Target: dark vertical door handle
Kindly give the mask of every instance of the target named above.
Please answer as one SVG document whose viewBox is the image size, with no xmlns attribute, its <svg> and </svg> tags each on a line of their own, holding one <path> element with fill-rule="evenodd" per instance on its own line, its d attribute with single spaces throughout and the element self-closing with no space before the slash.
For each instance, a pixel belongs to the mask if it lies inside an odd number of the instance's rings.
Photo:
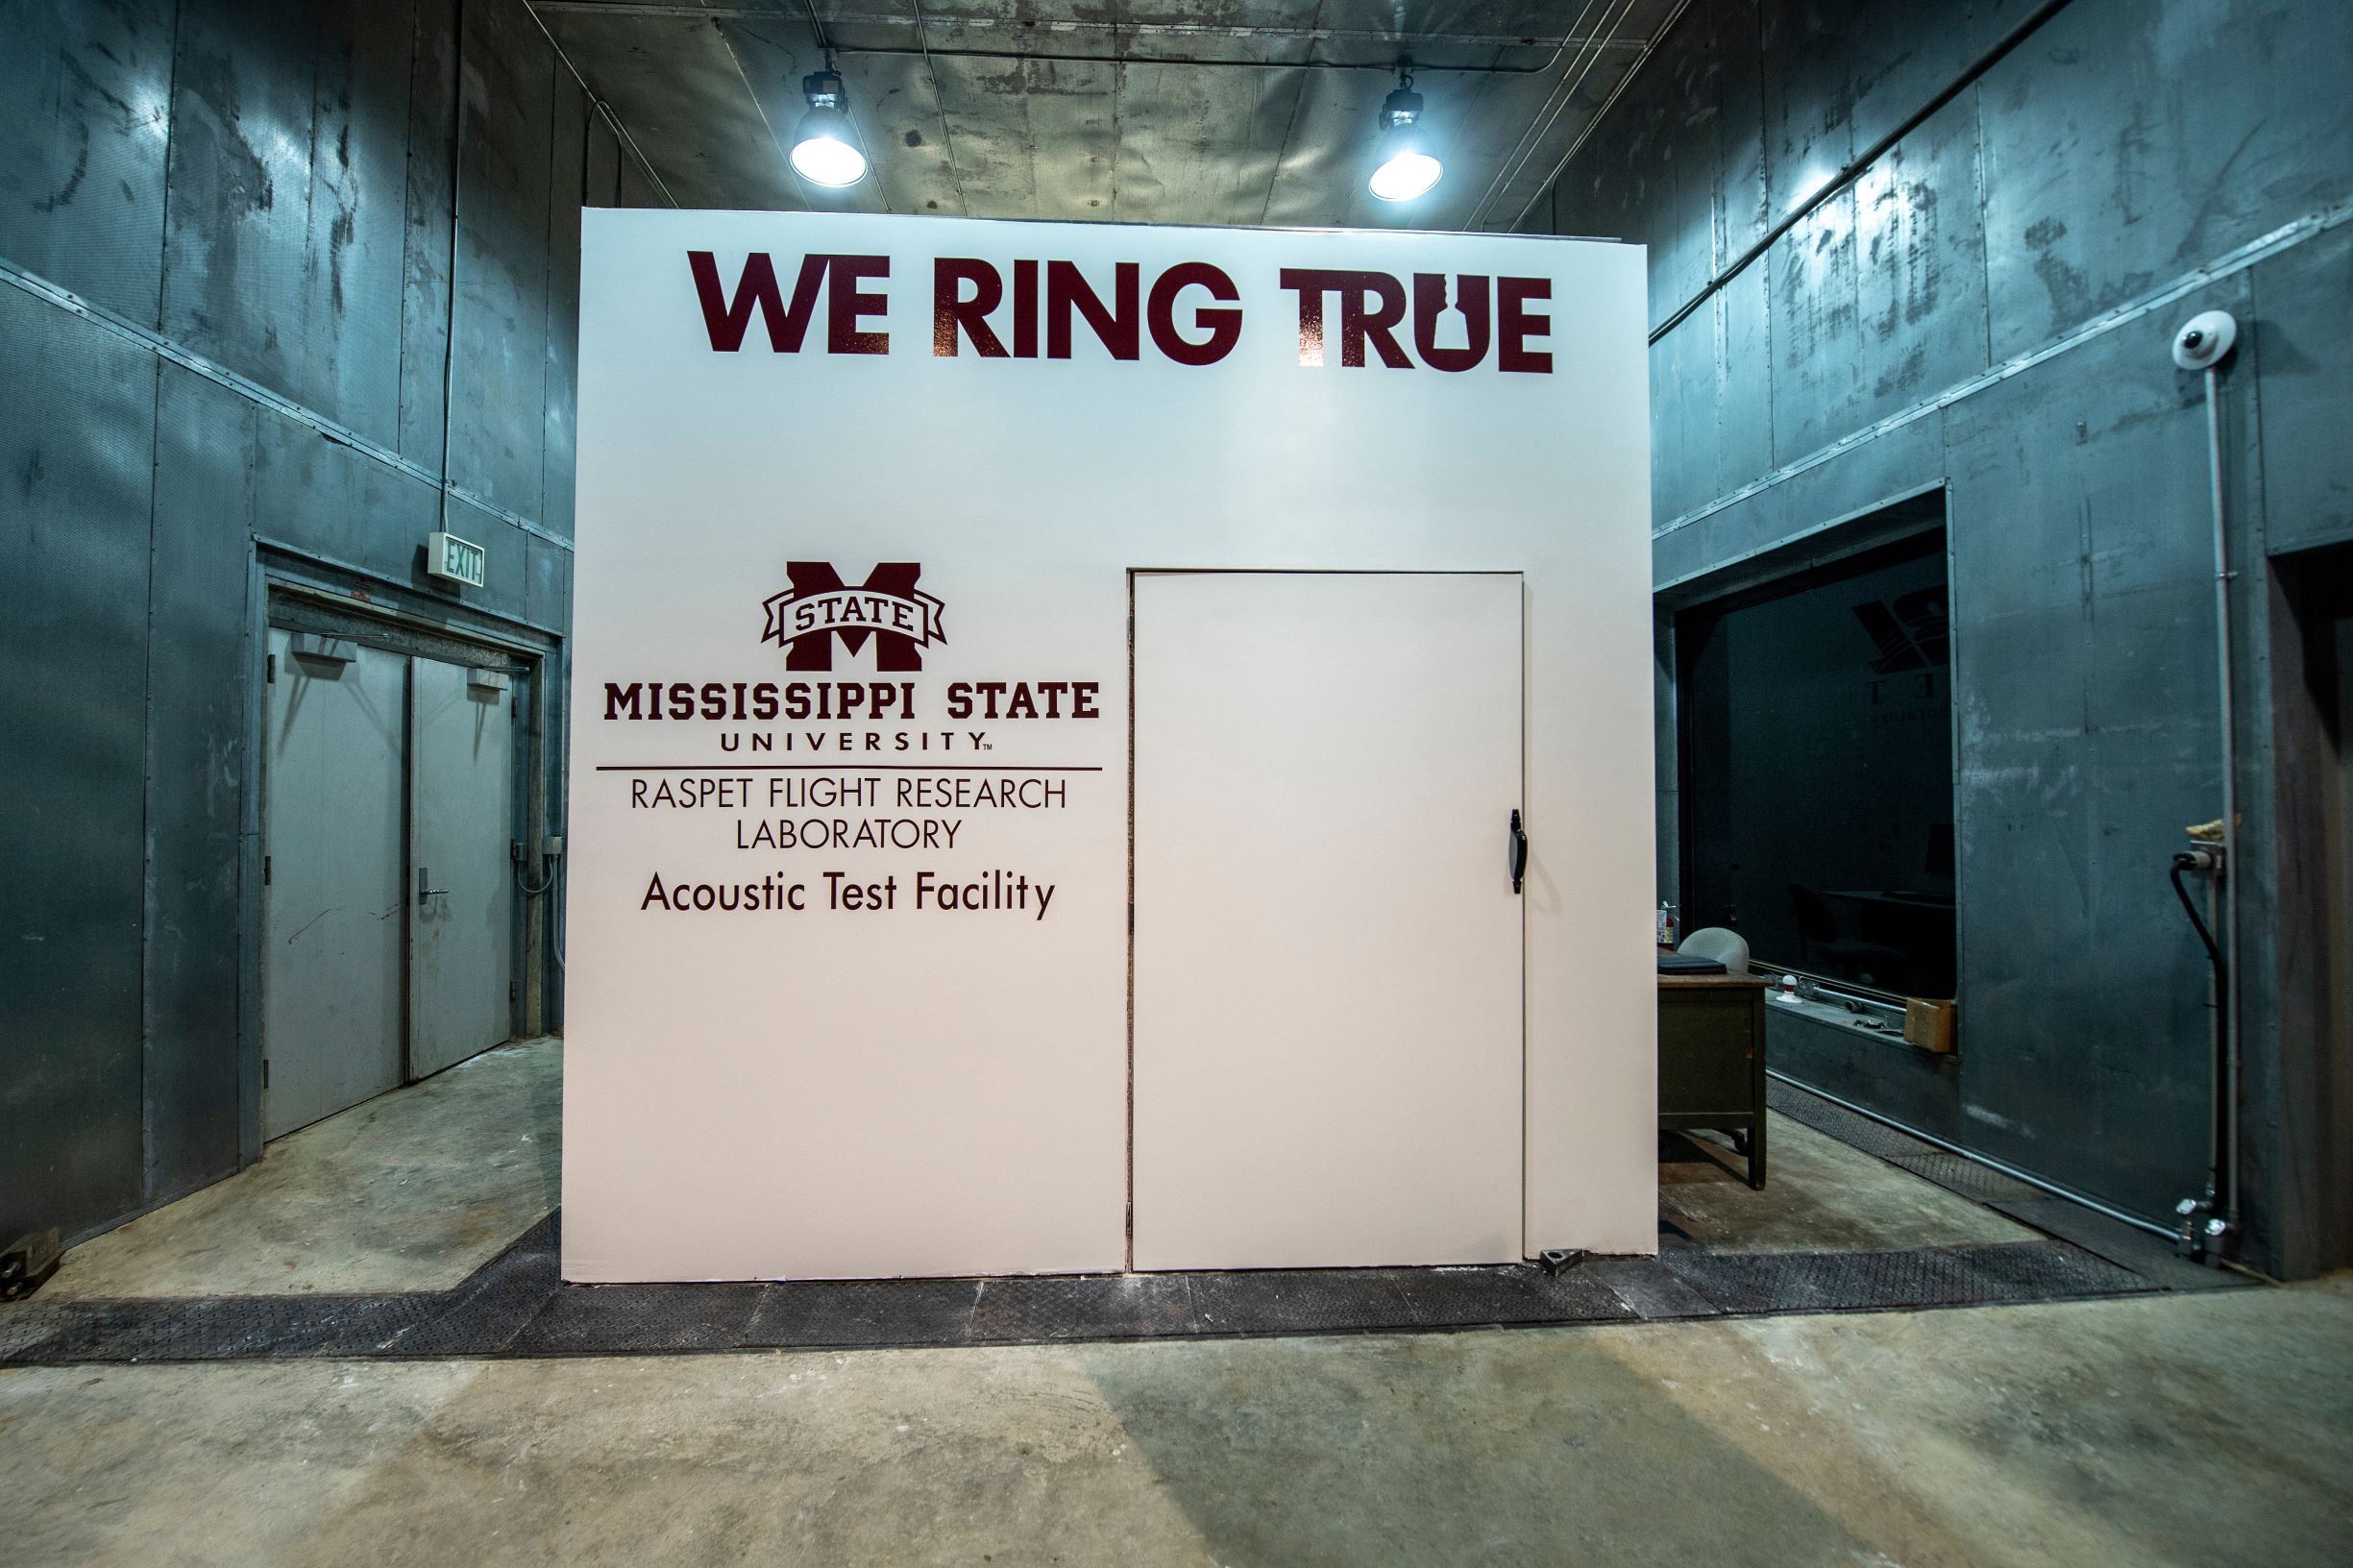
<svg viewBox="0 0 2353 1568">
<path fill-rule="evenodd" d="M 1508 865 L 1512 890 L 1515 894 L 1521 893 L 1528 857 L 1529 840 L 1523 828 L 1520 811 L 1513 809 L 1510 814 L 1508 822 L 1509 849 Z"/>
</svg>

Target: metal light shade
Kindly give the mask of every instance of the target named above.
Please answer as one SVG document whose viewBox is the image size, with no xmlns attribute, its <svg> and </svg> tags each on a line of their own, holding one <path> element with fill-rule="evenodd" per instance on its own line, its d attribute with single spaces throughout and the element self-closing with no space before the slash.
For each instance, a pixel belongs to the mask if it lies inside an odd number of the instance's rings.
<svg viewBox="0 0 2353 1568">
<path fill-rule="evenodd" d="M 1409 200 L 1423 195 L 1438 183 L 1444 171 L 1419 126 L 1423 104 L 1422 96 L 1403 86 L 1386 97 L 1380 112 L 1380 161 L 1368 182 L 1369 192 L 1377 199 L 1393 202 Z"/>
<path fill-rule="evenodd" d="M 846 114 L 834 108 L 821 106 L 810 109 L 797 126 L 789 159 L 799 177 L 821 186 L 837 188 L 851 185 L 865 177 L 869 160 L 855 144 L 854 132 Z"/>
</svg>

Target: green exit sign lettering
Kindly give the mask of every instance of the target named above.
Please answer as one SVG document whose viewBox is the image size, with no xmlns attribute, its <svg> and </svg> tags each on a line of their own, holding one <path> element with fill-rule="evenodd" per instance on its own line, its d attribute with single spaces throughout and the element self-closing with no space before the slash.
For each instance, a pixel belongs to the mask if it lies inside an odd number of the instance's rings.
<svg viewBox="0 0 2353 1568">
<path fill-rule="evenodd" d="M 482 546 L 460 539 L 449 533 L 436 531 L 428 537 L 427 566 L 429 576 L 436 579 L 478 588 L 485 584 L 486 551 Z"/>
</svg>

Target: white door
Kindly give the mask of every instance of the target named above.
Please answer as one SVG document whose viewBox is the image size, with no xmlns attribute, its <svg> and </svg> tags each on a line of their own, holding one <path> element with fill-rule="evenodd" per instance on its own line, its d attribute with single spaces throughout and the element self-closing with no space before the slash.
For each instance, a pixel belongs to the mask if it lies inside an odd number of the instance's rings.
<svg viewBox="0 0 2353 1568">
<path fill-rule="evenodd" d="M 264 801 L 263 990 L 263 1137 L 277 1138 L 399 1085 L 402 1073 L 405 661 L 401 656 L 356 644 L 271 628 Z"/>
<path fill-rule="evenodd" d="M 1523 1248 L 1523 919 L 1509 873 L 1509 819 L 1520 801 L 1522 763 L 1522 582 L 1517 574 L 1141 574 L 1135 579 L 1133 1249 L 1138 1269 L 1453 1263 L 1517 1260 Z"/>
<path fill-rule="evenodd" d="M 465 667 L 421 656 L 413 660 L 410 915 L 411 961 L 409 1075 L 422 1078 L 506 1041 L 512 1033 L 516 821 L 512 695 L 505 675 L 477 676 Z"/>
</svg>

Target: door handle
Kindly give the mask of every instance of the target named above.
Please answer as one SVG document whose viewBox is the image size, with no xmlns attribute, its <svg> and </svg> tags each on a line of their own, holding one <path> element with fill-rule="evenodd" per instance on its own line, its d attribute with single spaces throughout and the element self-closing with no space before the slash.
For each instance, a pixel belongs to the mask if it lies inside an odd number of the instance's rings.
<svg viewBox="0 0 2353 1568">
<path fill-rule="evenodd" d="M 420 865 L 416 870 L 416 894 L 420 903 L 430 897 L 444 895 L 451 890 L 430 888 L 427 867 Z"/>
<path fill-rule="evenodd" d="M 1509 844 L 1509 856 L 1508 861 L 1512 891 L 1516 894 L 1522 891 L 1529 851 L 1529 839 L 1523 828 L 1520 811 L 1515 809 L 1510 812 L 1508 824 Z"/>
</svg>

